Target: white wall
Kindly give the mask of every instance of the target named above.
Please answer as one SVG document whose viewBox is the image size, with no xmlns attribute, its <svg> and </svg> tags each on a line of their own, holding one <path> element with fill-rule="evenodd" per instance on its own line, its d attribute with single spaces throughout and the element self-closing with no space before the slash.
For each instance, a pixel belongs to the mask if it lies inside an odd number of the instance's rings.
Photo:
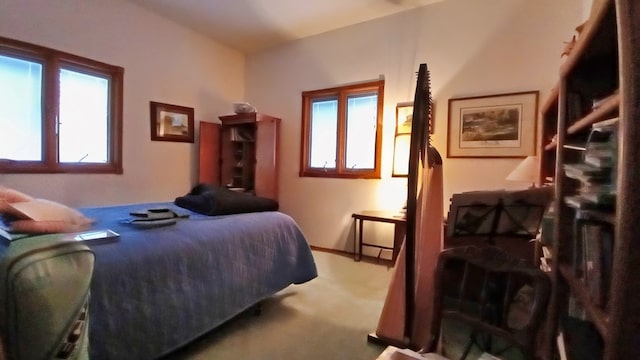
<svg viewBox="0 0 640 360">
<path fill-rule="evenodd" d="M 584 19 L 588 19 L 590 15 L 591 11 L 591 8 L 593 4 L 593 0 L 583 0 L 583 17 Z"/>
<path fill-rule="evenodd" d="M 247 57 L 246 79 L 247 99 L 262 112 L 283 118 L 280 177 L 280 199 L 282 210 L 292 215 L 299 223 L 313 246 L 352 251 L 352 213 L 364 209 L 398 209 L 406 197 L 405 180 L 391 177 L 395 107 L 396 103 L 413 99 L 416 73 L 419 63 L 428 62 L 435 102 L 436 118 L 434 143 L 444 157 L 444 192 L 445 208 L 452 193 L 472 190 L 523 187 L 527 185 L 508 183 L 504 179 L 520 160 L 514 159 L 446 159 L 446 147 L 448 98 L 533 90 L 541 90 L 541 103 L 557 78 L 563 42 L 573 35 L 574 28 L 583 20 L 583 0 L 482 0 L 448 0 L 436 4 L 301 40 Z M 298 177 L 300 153 L 301 92 L 379 78 L 386 80 L 383 137 L 382 180 L 355 180 L 304 178 Z M 371 226 L 370 240 L 391 242 L 390 227 Z"/>
<path fill-rule="evenodd" d="M 280 209 L 294 216 L 313 245 L 350 251 L 352 247 L 352 212 L 364 209 L 396 209 L 404 203 L 406 180 L 391 178 L 395 103 L 413 99 L 416 72 L 419 63 L 427 62 L 431 71 L 432 87 L 436 103 L 436 133 L 433 139 L 437 148 L 446 156 L 447 104 L 449 98 L 527 90 L 541 90 L 541 102 L 556 80 L 563 42 L 569 39 L 591 5 L 589 0 L 451 0 L 298 41 L 251 56 L 246 61 L 243 55 L 124 0 L 0 0 L 0 35 L 58 49 L 125 68 L 124 129 L 124 175 L 39 174 L 35 175 L 0 174 L 0 184 L 17 188 L 32 194 L 78 206 L 173 199 L 187 191 L 197 178 L 197 144 L 150 142 L 148 102 L 156 101 L 194 107 L 196 120 L 216 120 L 218 115 L 230 113 L 230 102 L 247 99 L 262 112 L 283 118 L 280 169 Z M 299 178 L 301 92 L 376 78 L 386 78 L 383 147 L 383 178 L 379 180 L 352 180 Z M 510 159 L 476 160 L 444 158 L 445 204 L 452 193 L 470 190 L 520 187 L 525 185 L 507 183 L 504 178 L 519 161 Z M 372 237 L 379 241 L 390 241 L 390 228 L 383 225 L 370 227 Z"/>
<path fill-rule="evenodd" d="M 44 197 L 75 206 L 170 200 L 187 192 L 197 179 L 197 139 L 195 144 L 150 141 L 149 100 L 191 107 L 195 109 L 196 131 L 200 120 L 216 121 L 218 115 L 231 113 L 231 102 L 244 98 L 244 55 L 126 1 L 120 0 L 87 1 L 83 0 L 0 0 L 0 36 L 12 38 L 68 52 L 85 57 L 124 67 L 124 88 L 123 175 L 43 174 L 30 175 L 0 174 L 0 184 L 16 188 L 39 197 Z"/>
</svg>

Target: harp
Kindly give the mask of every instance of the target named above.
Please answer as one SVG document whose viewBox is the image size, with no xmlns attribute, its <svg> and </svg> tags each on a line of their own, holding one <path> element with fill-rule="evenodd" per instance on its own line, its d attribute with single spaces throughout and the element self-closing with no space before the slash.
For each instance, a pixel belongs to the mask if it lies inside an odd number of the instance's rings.
<svg viewBox="0 0 640 360">
<path fill-rule="evenodd" d="M 442 159 L 437 150 L 431 145 L 430 130 L 432 115 L 432 102 L 430 88 L 430 77 L 426 64 L 420 64 L 417 74 L 408 170 L 406 221 L 407 231 L 399 259 L 396 263 L 395 272 L 391 282 L 376 332 L 369 335 L 369 341 L 400 347 L 419 348 L 427 344 L 429 340 L 432 307 L 434 270 L 438 255 L 442 248 L 443 231 L 442 226 Z M 421 299 L 420 303 L 416 303 L 417 298 Z"/>
</svg>

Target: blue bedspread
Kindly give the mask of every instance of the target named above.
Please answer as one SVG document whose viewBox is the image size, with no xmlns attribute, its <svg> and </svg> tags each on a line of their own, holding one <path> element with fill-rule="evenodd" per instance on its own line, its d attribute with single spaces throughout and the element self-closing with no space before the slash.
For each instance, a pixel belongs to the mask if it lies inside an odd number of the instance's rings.
<svg viewBox="0 0 640 360">
<path fill-rule="evenodd" d="M 306 282 L 317 276 L 315 264 L 309 247 L 300 229 L 291 217 L 279 212 L 264 212 L 210 217 L 197 214 L 168 203 L 154 203 L 80 209 L 85 215 L 97 220 L 94 229 L 112 229 L 121 235 L 117 242 L 102 244 L 88 244 L 97 255 L 91 290 L 90 311 L 90 351 L 92 359 L 154 359 L 179 347 L 214 328 L 263 299 L 290 285 Z M 160 206 L 174 208 L 191 216 L 187 219 L 179 219 L 176 225 L 141 230 L 119 222 L 131 212 Z"/>
</svg>

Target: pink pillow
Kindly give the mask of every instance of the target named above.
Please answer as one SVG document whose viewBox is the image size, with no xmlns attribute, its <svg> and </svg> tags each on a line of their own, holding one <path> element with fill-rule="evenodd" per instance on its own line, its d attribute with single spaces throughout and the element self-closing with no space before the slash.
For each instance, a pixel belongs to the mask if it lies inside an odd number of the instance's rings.
<svg viewBox="0 0 640 360">
<path fill-rule="evenodd" d="M 20 214 L 16 214 L 13 208 L 8 204 L 12 203 L 29 201 L 33 200 L 33 198 L 16 190 L 0 186 L 0 214 L 7 214 L 15 216 L 20 216 Z"/>
<path fill-rule="evenodd" d="M 50 233 L 62 233 L 79 232 L 84 231 L 90 228 L 92 223 L 91 219 L 86 219 L 86 222 L 75 223 L 62 221 L 52 221 L 18 220 L 11 222 L 11 231 L 19 233 L 39 234 Z"/>
<path fill-rule="evenodd" d="M 42 199 L 35 199 L 28 196 L 17 191 L 5 188 L 0 188 L 0 214 L 8 214 L 18 219 L 10 222 L 10 230 L 14 232 L 35 234 L 52 233 L 80 232 L 89 229 L 93 221 L 78 211 L 53 201 Z"/>
<path fill-rule="evenodd" d="M 33 198 L 27 195 L 16 190 L 0 186 L 0 202 L 5 201 L 9 203 L 28 201 L 33 200 Z"/>
</svg>

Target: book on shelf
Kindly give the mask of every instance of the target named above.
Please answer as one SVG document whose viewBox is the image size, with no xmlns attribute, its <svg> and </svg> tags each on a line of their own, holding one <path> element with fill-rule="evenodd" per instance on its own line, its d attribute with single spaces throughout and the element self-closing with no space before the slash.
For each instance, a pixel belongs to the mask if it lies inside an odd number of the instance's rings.
<svg viewBox="0 0 640 360">
<path fill-rule="evenodd" d="M 578 191 L 582 194 L 593 193 L 606 193 L 615 194 L 616 190 L 616 186 L 611 183 L 602 183 L 582 182 Z"/>
<path fill-rule="evenodd" d="M 580 277 L 585 286 L 591 300 L 596 305 L 602 308 L 606 306 L 608 299 L 608 293 L 611 280 L 613 256 L 613 226 L 603 221 L 590 219 L 588 211 L 580 214 L 584 217 L 576 219 L 576 231 L 574 251 L 574 263 L 576 274 L 581 274 Z"/>
<path fill-rule="evenodd" d="M 586 200 L 591 202 L 596 205 L 609 207 L 610 206 L 615 205 L 616 195 L 616 188 L 615 184 L 611 183 L 599 183 L 585 182 L 580 185 L 579 191 L 579 195 Z"/>
<path fill-rule="evenodd" d="M 590 192 L 586 191 L 582 191 L 579 196 L 583 199 L 587 201 L 596 208 L 611 208 L 615 206 L 616 198 L 616 193 L 613 191 L 594 191 Z"/>
<path fill-rule="evenodd" d="M 616 145 L 615 126 L 611 125 L 603 125 L 597 122 L 589 133 L 585 147 L 585 162 L 598 167 L 611 167 L 615 162 L 617 154 Z"/>
<path fill-rule="evenodd" d="M 615 156 L 615 142 L 611 141 L 589 141 L 584 146 L 584 151 L 589 154 L 593 156 Z"/>
<path fill-rule="evenodd" d="M 601 235 L 598 233 L 602 230 L 598 225 L 586 223 L 582 225 L 583 261 L 583 279 L 587 287 L 591 299 L 593 303 L 599 306 L 603 305 L 602 276 L 601 264 L 602 252 Z"/>
<path fill-rule="evenodd" d="M 584 157 L 584 161 L 586 164 L 594 166 L 600 168 L 612 168 L 614 165 L 614 159 L 613 154 L 607 154 L 599 155 L 587 153 Z"/>
<path fill-rule="evenodd" d="M 564 196 L 564 203 L 568 206 L 575 209 L 579 210 L 583 210 L 596 209 L 600 206 L 603 206 L 593 202 L 582 195 L 574 195 L 570 196 Z"/>
<path fill-rule="evenodd" d="M 612 157 L 592 157 L 586 155 L 583 163 L 564 164 L 565 176 L 581 181 L 577 194 L 565 197 L 565 203 L 570 206 L 577 209 L 598 208 L 610 208 L 615 205 L 616 197 L 616 189 L 613 169 L 615 166 L 615 159 Z"/>
<path fill-rule="evenodd" d="M 566 176 L 576 179 L 584 181 L 606 181 L 610 179 L 610 172 L 605 169 L 582 162 L 572 163 L 563 164 L 563 168 L 565 172 Z"/>
<path fill-rule="evenodd" d="M 610 208 L 615 205 L 616 196 L 616 192 L 613 169 L 615 166 L 615 161 L 613 157 L 593 157 L 594 161 L 590 161 L 590 155 L 586 154 L 583 162 L 564 164 L 563 168 L 566 176 L 580 181 L 580 186 L 577 194 L 566 196 L 564 200 L 567 205 L 577 209 L 598 208 Z M 594 162 L 603 165 L 605 161 L 609 161 L 609 166 L 597 166 Z"/>
<path fill-rule="evenodd" d="M 588 320 L 588 316 L 584 307 L 574 295 L 570 295 L 568 301 L 567 316 L 571 318 L 585 321 Z"/>
</svg>

